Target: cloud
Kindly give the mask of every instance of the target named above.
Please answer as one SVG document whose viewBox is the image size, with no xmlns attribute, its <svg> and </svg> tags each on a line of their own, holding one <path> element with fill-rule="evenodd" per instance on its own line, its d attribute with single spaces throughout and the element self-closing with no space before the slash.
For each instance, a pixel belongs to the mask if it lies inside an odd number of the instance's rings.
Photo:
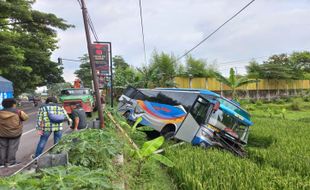
<svg viewBox="0 0 310 190">
<path fill-rule="evenodd" d="M 310 50 L 310 23 L 309 0 L 292 1 L 288 0 L 261 0 L 255 2 L 237 17 L 229 23 L 192 53 L 194 57 L 206 59 L 210 62 L 216 61 L 218 69 L 227 74 L 230 67 L 236 67 L 244 74 L 244 66 L 249 61 L 243 61 L 220 65 L 220 63 L 228 61 L 256 57 L 266 56 L 276 53 L 289 53 L 295 50 Z M 178 56 L 191 48 L 246 4 L 248 0 L 231 1 L 227 0 L 216 1 L 208 0 L 148 0 L 142 1 L 147 52 L 148 59 L 154 49 L 171 53 Z M 122 55 L 128 63 L 140 67 L 144 61 L 139 14 L 138 0 L 108 0 L 104 1 L 92 0 L 86 2 L 98 35 L 102 41 L 112 41 L 113 55 Z M 51 12 L 77 26 L 67 31 L 59 31 L 59 49 L 53 53 L 52 58 L 63 57 L 76 59 L 87 52 L 81 12 L 77 1 L 49 0 L 41 0 L 34 4 L 34 8 L 47 12 Z M 70 81 L 74 79 L 73 72 L 79 65 L 65 62 L 65 79 Z"/>
</svg>

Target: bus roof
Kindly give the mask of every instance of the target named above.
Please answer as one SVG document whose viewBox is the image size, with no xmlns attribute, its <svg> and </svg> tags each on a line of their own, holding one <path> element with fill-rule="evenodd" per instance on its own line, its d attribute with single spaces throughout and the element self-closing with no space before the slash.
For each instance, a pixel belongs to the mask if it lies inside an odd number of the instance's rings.
<svg viewBox="0 0 310 190">
<path fill-rule="evenodd" d="M 201 89 L 187 88 L 156 88 L 154 89 L 163 90 L 171 90 L 178 91 L 176 90 L 181 91 L 195 91 L 205 95 L 209 95 L 217 97 L 220 97 L 220 95 L 216 93 L 205 89 Z"/>
</svg>

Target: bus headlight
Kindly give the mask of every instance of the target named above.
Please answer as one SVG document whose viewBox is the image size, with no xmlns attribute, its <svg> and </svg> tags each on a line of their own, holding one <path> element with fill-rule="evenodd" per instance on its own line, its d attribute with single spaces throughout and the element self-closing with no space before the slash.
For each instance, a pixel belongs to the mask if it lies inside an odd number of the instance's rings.
<svg viewBox="0 0 310 190">
<path fill-rule="evenodd" d="M 209 136 L 208 135 L 208 134 L 205 130 L 201 129 L 201 135 L 205 137 Z"/>
</svg>

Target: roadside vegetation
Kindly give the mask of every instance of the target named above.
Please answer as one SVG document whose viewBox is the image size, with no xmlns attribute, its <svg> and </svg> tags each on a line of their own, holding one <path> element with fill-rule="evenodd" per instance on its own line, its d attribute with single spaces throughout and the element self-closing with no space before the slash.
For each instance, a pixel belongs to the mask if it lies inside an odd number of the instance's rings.
<svg viewBox="0 0 310 190">
<path fill-rule="evenodd" d="M 148 141 L 145 134 L 140 131 L 134 131 L 128 126 L 123 126 L 126 130 L 131 133 L 139 144 L 139 149 L 135 150 L 121 133 L 117 131 L 113 123 L 107 118 L 105 118 L 106 125 L 106 129 L 88 129 L 70 134 L 64 137 L 56 147 L 52 149 L 52 153 L 58 153 L 67 152 L 69 157 L 69 165 L 65 167 L 61 166 L 44 169 L 32 174 L 22 173 L 15 176 L 0 179 L 0 189 L 8 190 L 15 189 L 27 189 L 31 190 L 40 189 L 57 189 L 61 190 L 72 189 L 97 189 L 99 190 L 106 189 L 175 189 L 174 185 L 170 180 L 170 178 L 163 164 L 171 168 L 173 164 L 168 158 L 161 155 L 152 153 L 161 147 L 165 140 L 162 137 Z M 125 120 L 114 112 L 114 116 L 124 123 Z M 123 158 L 123 163 L 118 160 Z"/>
</svg>

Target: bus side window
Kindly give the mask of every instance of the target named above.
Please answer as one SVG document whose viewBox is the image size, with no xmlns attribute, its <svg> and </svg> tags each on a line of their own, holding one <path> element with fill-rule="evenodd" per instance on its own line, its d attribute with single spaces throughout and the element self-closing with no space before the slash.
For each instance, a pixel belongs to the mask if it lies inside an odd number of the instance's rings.
<svg viewBox="0 0 310 190">
<path fill-rule="evenodd" d="M 134 92 L 133 99 L 140 100 L 145 100 L 146 98 L 146 97 L 143 93 L 138 90 L 137 90 L 135 94 Z"/>
<path fill-rule="evenodd" d="M 131 87 L 126 87 L 128 88 L 124 91 L 124 95 L 130 98 L 133 98 L 133 96 L 136 91 L 137 90 Z"/>
<path fill-rule="evenodd" d="M 157 98 L 158 92 L 150 90 L 143 89 L 139 90 L 145 95 L 145 100 L 152 102 L 158 102 Z"/>
<path fill-rule="evenodd" d="M 191 111 L 192 116 L 193 116 L 199 125 L 204 124 L 205 121 L 207 116 L 206 115 L 210 106 L 208 106 L 208 103 L 204 101 L 197 101 Z"/>
<path fill-rule="evenodd" d="M 160 92 L 159 94 L 158 92 L 157 98 L 159 103 L 173 105 L 178 105 L 178 103 L 176 102 L 178 102 L 174 96 L 174 94 L 173 94 L 174 92 Z"/>
</svg>

